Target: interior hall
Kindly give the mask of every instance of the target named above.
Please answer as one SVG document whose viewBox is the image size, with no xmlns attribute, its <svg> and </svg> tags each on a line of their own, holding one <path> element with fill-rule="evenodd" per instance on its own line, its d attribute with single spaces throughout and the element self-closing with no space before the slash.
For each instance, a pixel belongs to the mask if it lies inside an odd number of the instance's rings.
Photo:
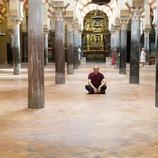
<svg viewBox="0 0 158 158">
<path fill-rule="evenodd" d="M 158 158 L 158 1 L 154 0 L 0 0 L 0 158 Z M 91 74 L 95 77 L 96 69 L 98 74 L 102 75 L 104 83 L 107 89 L 102 93 L 100 93 L 102 86 L 96 88 L 92 83 Z M 95 94 L 89 94 L 85 88 L 87 84 Z"/>
</svg>

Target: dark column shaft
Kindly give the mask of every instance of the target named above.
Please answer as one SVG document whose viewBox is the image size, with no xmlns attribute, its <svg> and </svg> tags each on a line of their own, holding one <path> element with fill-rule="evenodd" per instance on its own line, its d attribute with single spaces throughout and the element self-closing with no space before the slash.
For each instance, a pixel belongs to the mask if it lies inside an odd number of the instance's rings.
<svg viewBox="0 0 158 158">
<path fill-rule="evenodd" d="M 121 40 L 120 55 L 120 66 L 119 73 L 122 74 L 126 74 L 126 60 L 127 46 L 127 30 L 121 30 Z"/>
<path fill-rule="evenodd" d="M 150 28 L 146 29 L 145 28 L 144 35 L 144 48 L 146 48 L 146 49 L 149 53 L 149 40 Z"/>
<path fill-rule="evenodd" d="M 120 46 L 120 30 L 118 30 L 120 29 L 116 30 L 116 47 L 119 52 Z"/>
<path fill-rule="evenodd" d="M 156 80 L 155 87 L 156 85 L 155 90 L 155 106 L 158 107 L 158 23 L 157 21 L 156 32 L 157 32 L 156 35 L 156 43 L 157 41 L 156 46 Z M 158 16 L 158 1 L 157 3 L 157 8 L 156 6 L 157 14 Z"/>
<path fill-rule="evenodd" d="M 111 51 L 115 50 L 114 49 L 114 33 L 115 32 L 111 31 Z"/>
<path fill-rule="evenodd" d="M 77 34 L 74 30 L 73 36 L 74 34 L 73 39 L 74 43 L 73 41 L 74 45 L 73 43 L 74 46 L 73 48 L 74 54 L 74 69 L 78 69 L 79 68 L 78 57 L 78 43 Z"/>
<path fill-rule="evenodd" d="M 64 22 L 63 18 L 57 18 L 55 22 L 55 68 L 56 72 L 55 77 L 55 83 L 58 84 L 64 84 L 65 82 L 65 59 L 64 42 L 64 34 L 65 36 L 64 29 Z"/>
<path fill-rule="evenodd" d="M 78 53 L 78 63 L 80 67 L 81 63 L 81 59 L 82 55 L 81 50 L 81 34 L 78 34 L 77 39 L 78 39 L 77 42 L 78 40 L 78 45 L 77 45 L 80 50 Z"/>
<path fill-rule="evenodd" d="M 29 52 L 28 50 L 29 56 L 28 75 L 29 88 L 28 93 L 28 107 L 31 108 L 43 108 L 44 106 L 44 47 L 43 40 L 44 42 L 43 35 L 43 25 L 42 20 L 43 13 L 42 15 L 43 4 L 42 0 L 29 0 L 28 19 L 28 44 Z"/>
<path fill-rule="evenodd" d="M 73 74 L 74 73 L 73 62 L 73 31 L 69 29 L 67 29 L 67 73 L 69 74 Z"/>
<path fill-rule="evenodd" d="M 16 25 L 15 25 L 12 31 L 13 35 L 12 33 L 12 39 L 11 37 L 12 43 L 11 41 L 12 45 L 13 57 L 14 71 L 14 75 L 20 75 L 21 73 L 21 62 L 20 47 L 20 31 L 19 24 L 18 24 Z"/>
<path fill-rule="evenodd" d="M 44 33 L 44 64 L 47 65 L 48 65 L 48 33 Z"/>
<path fill-rule="evenodd" d="M 140 41 L 140 22 L 139 18 L 132 18 L 131 23 L 131 48 L 130 63 L 130 83 L 134 84 L 138 84 L 139 82 L 139 57 Z"/>
<path fill-rule="evenodd" d="M 115 43 L 115 49 L 117 52 L 116 53 L 116 57 L 115 68 L 119 69 L 119 64 L 120 60 L 119 62 L 120 58 L 119 60 L 120 46 L 120 30 L 118 27 L 117 30 L 115 32 L 115 37 L 114 35 Z"/>
</svg>

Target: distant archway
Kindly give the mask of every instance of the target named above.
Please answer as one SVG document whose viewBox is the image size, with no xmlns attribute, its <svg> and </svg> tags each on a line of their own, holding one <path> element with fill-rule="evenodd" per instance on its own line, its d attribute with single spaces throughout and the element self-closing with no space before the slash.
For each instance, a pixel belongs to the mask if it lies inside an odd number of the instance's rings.
<svg viewBox="0 0 158 158">
<path fill-rule="evenodd" d="M 98 10 L 94 10 L 92 11 L 91 11 L 85 16 L 83 24 L 82 42 L 83 46 L 83 51 L 87 61 L 92 60 L 98 61 L 99 60 L 105 61 L 106 56 L 110 53 L 108 53 L 110 50 L 110 32 L 108 28 L 109 24 L 109 20 L 107 15 L 102 11 Z"/>
</svg>

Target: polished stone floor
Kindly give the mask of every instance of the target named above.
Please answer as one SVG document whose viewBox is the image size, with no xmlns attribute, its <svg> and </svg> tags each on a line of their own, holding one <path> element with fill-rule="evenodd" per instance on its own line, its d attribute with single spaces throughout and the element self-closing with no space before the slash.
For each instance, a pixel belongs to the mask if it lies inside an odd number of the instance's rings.
<svg viewBox="0 0 158 158">
<path fill-rule="evenodd" d="M 113 68 L 110 64 L 99 64 L 103 73 L 105 74 L 108 85 L 108 89 L 106 95 L 88 95 L 84 89 L 84 86 L 87 81 L 87 76 L 94 64 L 83 64 L 80 69 L 76 70 L 74 75 L 66 76 L 66 85 L 54 85 L 54 66 L 50 65 L 45 68 L 45 92 L 46 104 L 44 109 L 36 110 L 27 109 L 27 71 L 25 67 L 22 70 L 22 75 L 18 76 L 13 76 L 12 74 L 13 70 L 7 66 L 0 66 L 0 151 L 0 158 L 158 158 L 158 110 L 154 104 L 154 91 L 155 73 L 154 66 L 147 66 L 140 71 L 140 85 L 133 85 L 128 83 L 129 77 L 129 73 L 126 75 L 119 75 L 118 70 Z"/>
</svg>

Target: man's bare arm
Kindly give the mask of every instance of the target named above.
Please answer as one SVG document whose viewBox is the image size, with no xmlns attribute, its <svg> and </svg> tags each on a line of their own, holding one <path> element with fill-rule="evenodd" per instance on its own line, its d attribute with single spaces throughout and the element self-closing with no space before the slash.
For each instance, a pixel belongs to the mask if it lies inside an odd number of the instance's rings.
<svg viewBox="0 0 158 158">
<path fill-rule="evenodd" d="M 105 79 L 103 79 L 100 86 L 99 85 L 100 88 L 105 85 L 106 85 L 106 83 Z"/>
<path fill-rule="evenodd" d="M 93 84 L 92 84 L 90 79 L 89 78 L 88 83 L 93 89 L 96 89 Z"/>
</svg>

